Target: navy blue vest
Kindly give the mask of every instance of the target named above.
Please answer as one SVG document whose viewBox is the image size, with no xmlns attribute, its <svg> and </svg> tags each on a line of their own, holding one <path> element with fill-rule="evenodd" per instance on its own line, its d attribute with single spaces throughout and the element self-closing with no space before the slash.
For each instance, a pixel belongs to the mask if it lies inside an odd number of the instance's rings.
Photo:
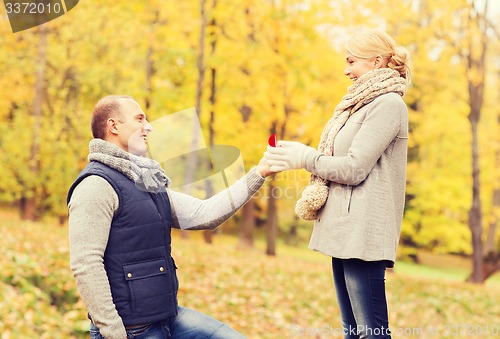
<svg viewBox="0 0 500 339">
<path fill-rule="evenodd" d="M 172 217 L 168 195 L 165 190 L 159 193 L 149 193 L 137 188 L 134 182 L 119 172 L 101 163 L 93 161 L 87 165 L 70 188 L 67 199 L 68 204 L 75 188 L 83 179 L 91 175 L 97 175 L 107 180 L 115 190 L 119 198 L 119 207 L 113 218 L 107 246 L 104 255 L 104 264 L 108 277 L 114 304 L 125 326 L 129 326 L 159 321 L 177 315 L 177 297 L 178 283 L 175 264 L 171 256 L 171 231 Z M 92 233 L 87 236 L 92 237 Z"/>
</svg>

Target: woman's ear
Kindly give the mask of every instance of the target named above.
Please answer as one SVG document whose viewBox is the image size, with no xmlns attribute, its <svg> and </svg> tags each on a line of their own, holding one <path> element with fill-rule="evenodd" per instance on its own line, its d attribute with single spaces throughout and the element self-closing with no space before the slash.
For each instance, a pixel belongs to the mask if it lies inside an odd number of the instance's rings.
<svg viewBox="0 0 500 339">
<path fill-rule="evenodd" d="M 383 67 L 383 60 L 382 56 L 378 55 L 375 57 L 374 64 L 374 69 L 377 69 Z"/>
</svg>

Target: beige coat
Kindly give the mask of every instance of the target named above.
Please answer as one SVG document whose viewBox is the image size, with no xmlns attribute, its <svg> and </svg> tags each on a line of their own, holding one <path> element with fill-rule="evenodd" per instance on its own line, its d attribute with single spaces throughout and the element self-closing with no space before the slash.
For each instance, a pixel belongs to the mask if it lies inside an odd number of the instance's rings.
<svg viewBox="0 0 500 339">
<path fill-rule="evenodd" d="M 335 138 L 334 145 L 334 156 L 311 154 L 306 158 L 306 170 L 330 181 L 328 198 L 321 210 L 315 223 L 309 247 L 330 256 L 343 259 L 356 258 L 368 261 L 388 260 L 394 263 L 400 234 L 405 198 L 405 181 L 408 135 L 408 110 L 400 95 L 393 93 L 388 93 L 378 97 L 361 108 L 351 116 Z"/>
</svg>

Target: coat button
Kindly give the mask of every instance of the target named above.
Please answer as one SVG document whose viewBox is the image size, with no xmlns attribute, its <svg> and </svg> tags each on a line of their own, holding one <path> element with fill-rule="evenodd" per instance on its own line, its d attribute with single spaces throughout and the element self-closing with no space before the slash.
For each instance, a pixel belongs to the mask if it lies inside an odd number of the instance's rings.
<svg viewBox="0 0 500 339">
<path fill-rule="evenodd" d="M 131 272 L 130 274 L 129 272 L 127 275 L 128 278 L 131 278 L 132 276 Z"/>
<path fill-rule="evenodd" d="M 164 267 L 160 267 L 159 271 L 160 269 L 160 272 L 162 272 L 164 271 Z"/>
</svg>

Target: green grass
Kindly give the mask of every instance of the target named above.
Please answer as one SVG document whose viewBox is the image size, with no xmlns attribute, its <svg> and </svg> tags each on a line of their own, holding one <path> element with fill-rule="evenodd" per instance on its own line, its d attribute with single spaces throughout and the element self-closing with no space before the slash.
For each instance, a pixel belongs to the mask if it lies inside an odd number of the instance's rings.
<svg viewBox="0 0 500 339">
<path fill-rule="evenodd" d="M 426 264 L 418 264 L 399 261 L 396 266 L 396 272 L 401 275 L 405 275 L 419 277 L 423 278 L 456 281 L 465 281 L 470 273 L 470 269 L 455 267 L 435 267 L 434 265 Z M 488 279 L 484 285 L 488 286 L 492 285 L 496 286 L 500 286 L 500 275 L 498 272 Z"/>
<path fill-rule="evenodd" d="M 428 251 L 422 250 L 418 251 L 419 264 L 414 263 L 401 260 L 397 260 L 396 266 L 394 271 L 398 274 L 406 276 L 419 277 L 425 279 L 434 279 L 464 282 L 471 272 L 471 259 L 462 256 L 447 254 L 434 254 Z M 278 244 L 278 256 L 284 256 L 298 258 L 302 260 L 324 263 L 330 266 L 330 258 L 325 256 L 320 253 L 308 249 L 307 242 L 297 246 L 289 246 L 279 239 Z M 488 279 L 485 284 L 488 285 L 495 285 L 500 286 L 500 272 L 498 272 Z M 265 251 L 265 243 L 260 237 L 255 244 L 256 248 Z M 225 235 L 220 239 L 225 239 Z"/>
<path fill-rule="evenodd" d="M 398 274 L 403 275 L 413 276 L 431 279 L 439 279 L 448 280 L 465 281 L 467 274 L 467 272 L 462 269 L 453 268 L 453 267 L 440 268 L 419 264 L 417 264 L 399 261 L 395 270 Z"/>
<path fill-rule="evenodd" d="M 418 255 L 420 263 L 419 264 L 408 262 L 398 261 L 395 269 L 397 273 L 403 275 L 416 276 L 424 278 L 454 281 L 465 281 L 471 272 L 471 263 L 470 259 L 458 256 L 442 254 L 438 255 L 425 251 L 419 251 Z M 500 273 L 498 272 L 488 279 L 485 284 L 489 286 L 490 285 L 500 286 Z"/>
</svg>

